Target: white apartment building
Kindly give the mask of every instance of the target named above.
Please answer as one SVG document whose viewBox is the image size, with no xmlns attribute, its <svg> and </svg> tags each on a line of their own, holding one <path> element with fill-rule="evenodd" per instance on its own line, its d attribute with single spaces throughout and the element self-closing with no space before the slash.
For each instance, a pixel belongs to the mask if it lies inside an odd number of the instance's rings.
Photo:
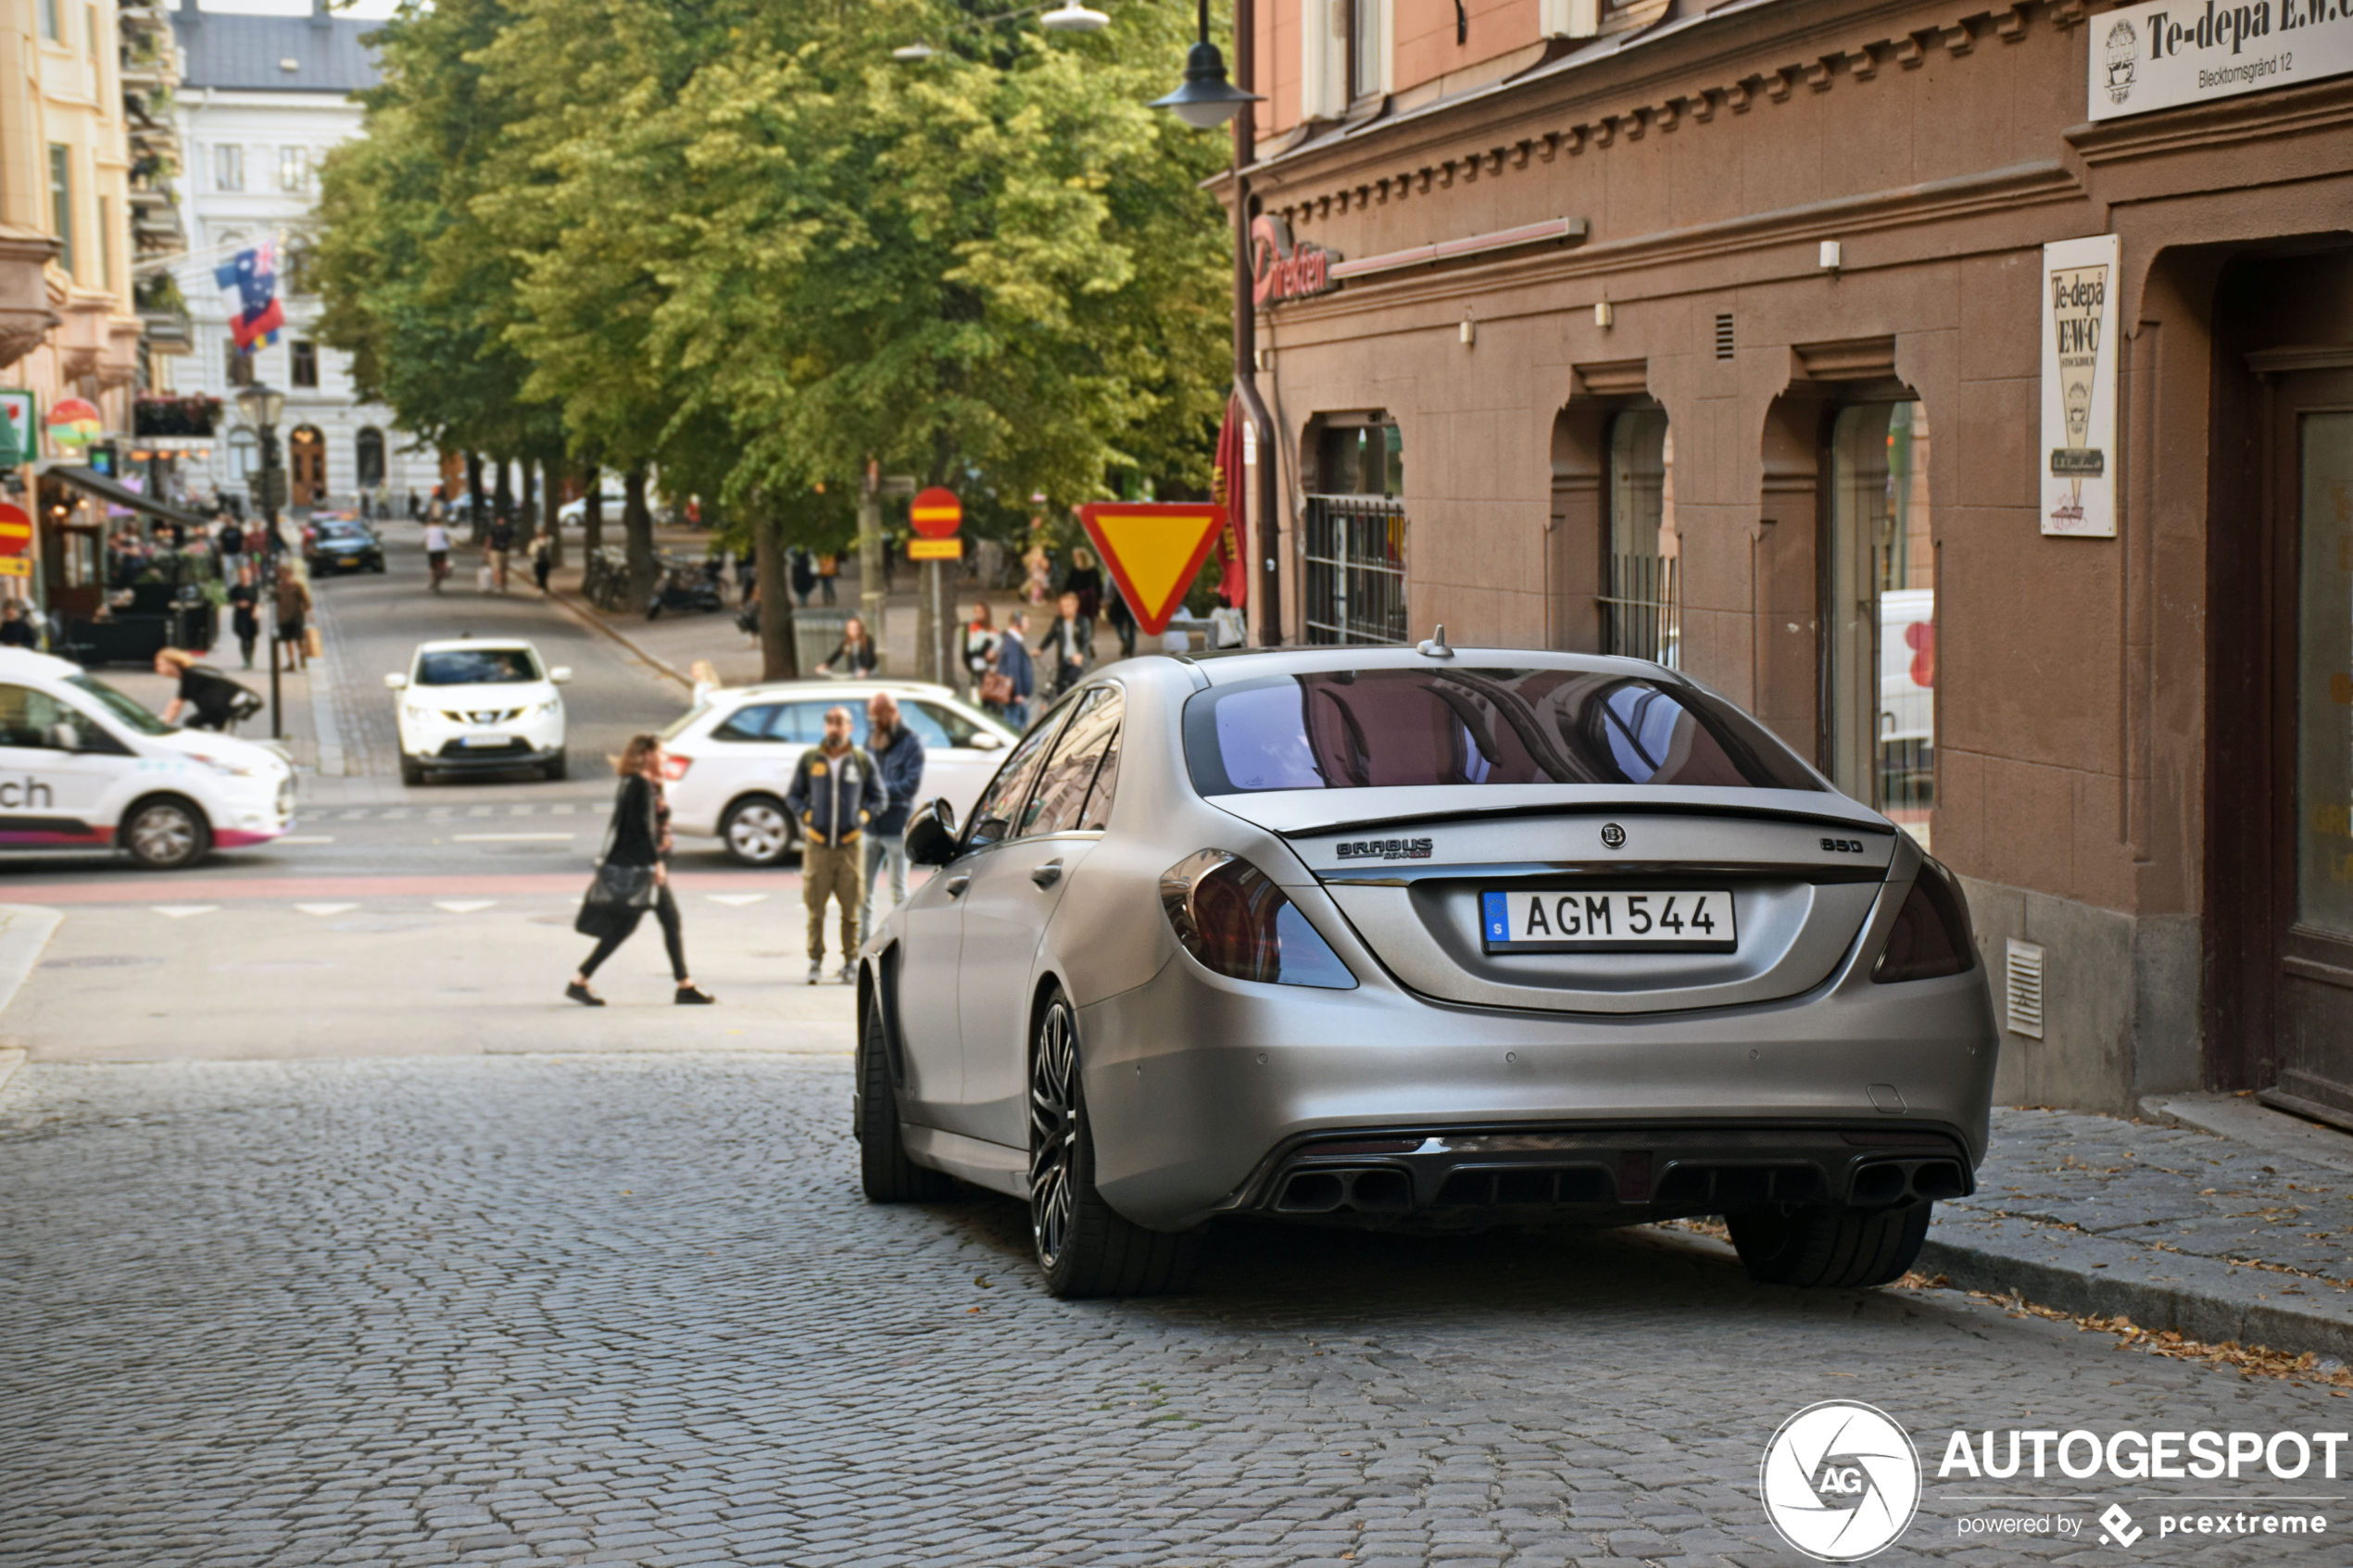
<svg viewBox="0 0 2353 1568">
<path fill-rule="evenodd" d="M 250 375 L 287 394 L 280 437 L 295 507 L 349 501 L 359 491 L 385 483 L 398 505 L 410 488 L 427 494 L 438 477 L 433 453 L 406 450 L 413 438 L 395 428 L 391 409 L 359 400 L 350 383 L 347 357 L 316 341 L 321 300 L 303 292 L 298 253 L 287 243 L 298 238 L 317 199 L 317 169 L 329 148 L 360 132 L 362 109 L 349 94 L 377 83 L 378 72 L 362 38 L 378 24 L 333 15 L 317 0 L 308 18 L 198 11 L 193 0 L 180 0 L 171 20 L 185 60 L 178 98 L 185 167 L 179 183 L 191 251 L 173 270 L 189 307 L 195 352 L 173 368 L 180 391 L 206 391 L 230 404 L 207 471 L 187 474 L 192 490 L 241 495 L 259 460 L 256 438 L 235 418 L 233 398 Z M 213 271 L 243 247 L 266 239 L 279 243 L 279 295 L 287 320 L 276 345 L 259 347 L 249 359 L 233 351 L 235 293 L 219 288 Z"/>
</svg>

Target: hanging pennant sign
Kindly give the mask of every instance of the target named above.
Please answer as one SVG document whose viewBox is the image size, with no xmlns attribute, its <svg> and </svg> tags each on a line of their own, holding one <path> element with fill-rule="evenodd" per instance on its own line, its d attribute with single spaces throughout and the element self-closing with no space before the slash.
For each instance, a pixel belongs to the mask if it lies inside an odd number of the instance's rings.
<svg viewBox="0 0 2353 1568">
<path fill-rule="evenodd" d="M 1226 508 L 1212 503 L 1098 503 L 1080 507 L 1081 522 L 1112 574 L 1120 592 L 1144 633 L 1158 636 L 1174 618 L 1217 536 L 1227 526 Z"/>
</svg>

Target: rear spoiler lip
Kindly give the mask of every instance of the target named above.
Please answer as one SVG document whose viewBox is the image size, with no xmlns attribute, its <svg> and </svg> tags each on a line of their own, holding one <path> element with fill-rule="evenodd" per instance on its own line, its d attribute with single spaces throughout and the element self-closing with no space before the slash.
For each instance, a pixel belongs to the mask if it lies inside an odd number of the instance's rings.
<svg viewBox="0 0 2353 1568">
<path fill-rule="evenodd" d="M 1744 820 L 1767 819 L 1890 835 L 1899 831 L 1891 821 L 1853 802 L 1848 812 L 1840 813 L 1755 803 L 1723 804 L 1681 801 L 1568 800 L 1491 807 L 1463 806 L 1401 812 L 1350 812 L 1339 809 L 1316 822 L 1277 826 L 1239 807 L 1250 795 L 1205 797 L 1206 802 L 1288 841 L 1381 825 L 1455 820 L 1596 814 L 1629 816 L 1707 816 Z M 1341 790 L 1327 793 L 1343 796 L 1355 792 Z"/>
</svg>

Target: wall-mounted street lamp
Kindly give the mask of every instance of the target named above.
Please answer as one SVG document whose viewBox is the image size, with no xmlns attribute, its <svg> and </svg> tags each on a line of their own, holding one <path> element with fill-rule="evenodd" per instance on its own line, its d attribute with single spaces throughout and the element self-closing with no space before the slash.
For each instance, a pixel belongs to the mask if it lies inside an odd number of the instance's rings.
<svg viewBox="0 0 2353 1568">
<path fill-rule="evenodd" d="M 1182 82 L 1176 90 L 1154 102 L 1151 107 L 1167 109 L 1194 129 L 1211 129 L 1230 119 L 1243 106 L 1262 101 L 1260 95 L 1236 89 L 1229 82 L 1222 54 L 1209 39 L 1209 0 L 1199 0 L 1199 41 L 1189 49 Z"/>
</svg>

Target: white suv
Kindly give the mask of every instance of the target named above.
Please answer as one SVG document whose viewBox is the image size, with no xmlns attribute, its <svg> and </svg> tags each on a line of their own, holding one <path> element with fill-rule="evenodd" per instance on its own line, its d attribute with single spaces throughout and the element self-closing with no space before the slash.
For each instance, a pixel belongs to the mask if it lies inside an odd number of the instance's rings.
<svg viewBox="0 0 2353 1568">
<path fill-rule="evenodd" d="M 565 777 L 566 713 L 557 686 L 571 680 L 571 669 L 546 666 L 529 640 L 463 638 L 420 644 L 409 672 L 385 675 L 385 685 L 398 695 L 396 715 L 404 783 L 419 785 L 430 772 L 488 771 L 536 767 L 550 781 Z"/>
<path fill-rule="evenodd" d="M 837 705 L 852 710 L 856 743 L 866 741 L 866 703 L 875 692 L 887 691 L 898 701 L 902 723 L 921 739 L 925 749 L 923 779 L 912 806 L 945 796 L 963 818 L 1017 736 L 1003 722 L 965 703 L 945 685 L 893 680 L 823 680 L 724 688 L 673 723 L 664 734 L 671 781 L 666 791 L 676 834 L 720 836 L 730 855 L 743 865 L 776 865 L 793 846 L 798 831 L 783 803 L 800 755 L 822 740 L 824 713 Z"/>
</svg>

